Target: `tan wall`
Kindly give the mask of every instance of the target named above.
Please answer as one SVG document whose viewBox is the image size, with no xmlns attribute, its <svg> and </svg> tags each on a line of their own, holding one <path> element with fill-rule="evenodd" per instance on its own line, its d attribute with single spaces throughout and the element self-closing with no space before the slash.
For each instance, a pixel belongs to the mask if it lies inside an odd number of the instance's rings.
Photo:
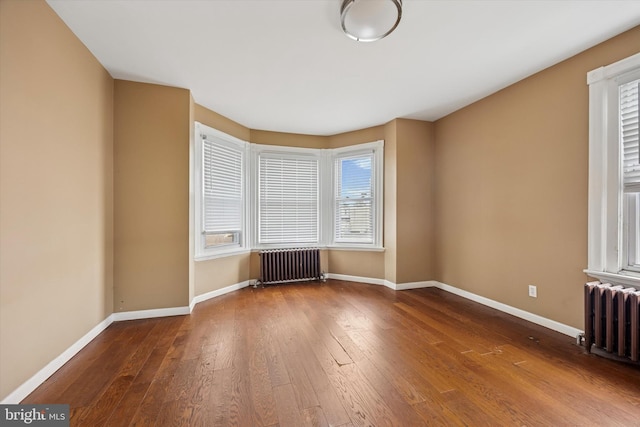
<svg viewBox="0 0 640 427">
<path fill-rule="evenodd" d="M 330 136 L 328 138 L 328 148 L 338 148 L 353 145 L 384 140 L 385 136 L 385 126 L 378 126 Z"/>
<path fill-rule="evenodd" d="M 587 265 L 588 108 L 587 72 L 640 51 L 640 26 L 632 30 L 522 81 L 436 122 L 436 147 L 435 156 L 437 188 L 435 210 L 437 228 L 436 247 L 436 278 L 448 284 L 578 328 L 583 326 L 582 285 L 588 278 L 581 272 Z M 538 286 L 538 299 L 527 297 L 527 287 L 530 283 Z"/>
<path fill-rule="evenodd" d="M 250 141 L 250 136 L 251 132 L 250 129 L 243 126 L 238 123 L 223 116 L 198 104 L 194 104 L 194 120 L 213 128 L 245 141 Z"/>
<path fill-rule="evenodd" d="M 385 279 L 385 252 L 371 251 L 332 250 L 328 251 L 328 265 L 330 266 L 329 273 L 338 274 L 377 279 Z"/>
<path fill-rule="evenodd" d="M 129 311 L 184 306 L 189 304 L 189 185 L 190 109 L 190 94 L 188 90 L 156 85 L 115 80 L 114 133 L 115 255 L 114 259 L 115 311 Z"/>
<path fill-rule="evenodd" d="M 398 119 L 396 127 L 397 152 L 396 223 L 396 257 L 396 283 L 405 283 L 432 280 L 434 276 L 434 248 L 433 235 L 434 219 L 433 215 L 434 159 L 434 125 L 428 122 L 402 119 Z"/>
<path fill-rule="evenodd" d="M 211 291 L 218 290 L 233 285 L 238 284 L 250 279 L 250 253 L 232 256 L 208 260 L 195 262 L 195 275 L 196 295 L 201 295 Z"/>
<path fill-rule="evenodd" d="M 113 203 L 112 198 L 113 80 L 45 2 L 1 0 L 0 5 L 0 337 L 0 401 L 45 366 L 112 313 L 113 301 Z"/>
<path fill-rule="evenodd" d="M 286 146 L 306 148 L 311 148 L 320 149 L 328 147 L 328 137 L 322 136 L 307 135 L 286 133 L 255 130 L 250 130 L 250 142 L 258 144 Z"/>
</svg>

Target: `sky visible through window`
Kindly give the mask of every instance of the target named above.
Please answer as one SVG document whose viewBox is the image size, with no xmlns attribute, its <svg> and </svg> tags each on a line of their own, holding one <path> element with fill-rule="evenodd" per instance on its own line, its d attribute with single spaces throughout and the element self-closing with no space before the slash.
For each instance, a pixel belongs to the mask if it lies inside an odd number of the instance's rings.
<svg viewBox="0 0 640 427">
<path fill-rule="evenodd" d="M 354 198 L 371 197 L 371 157 L 359 157 L 359 158 L 342 159 L 342 168 L 341 181 L 340 185 L 342 198 Z"/>
</svg>

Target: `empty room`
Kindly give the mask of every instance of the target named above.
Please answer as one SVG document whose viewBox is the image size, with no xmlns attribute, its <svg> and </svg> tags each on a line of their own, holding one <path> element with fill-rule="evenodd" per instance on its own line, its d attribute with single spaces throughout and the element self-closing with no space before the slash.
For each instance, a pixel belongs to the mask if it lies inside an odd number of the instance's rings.
<svg viewBox="0 0 640 427">
<path fill-rule="evenodd" d="M 640 426 L 640 1 L 341 0 L 0 0 L 0 425 L 139 426 L 440 426 Z"/>
</svg>

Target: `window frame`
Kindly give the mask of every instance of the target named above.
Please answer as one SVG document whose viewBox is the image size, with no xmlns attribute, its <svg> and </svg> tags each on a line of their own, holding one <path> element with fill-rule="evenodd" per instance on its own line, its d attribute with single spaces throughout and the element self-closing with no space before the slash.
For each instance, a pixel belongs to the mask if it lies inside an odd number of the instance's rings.
<svg viewBox="0 0 640 427">
<path fill-rule="evenodd" d="M 364 249 L 375 250 L 383 250 L 383 218 L 384 196 L 383 181 L 384 141 L 381 140 L 372 142 L 338 148 L 331 150 L 330 163 L 331 170 L 329 176 L 331 192 L 331 214 L 330 238 L 327 239 L 330 248 L 344 249 L 351 248 L 360 250 Z M 335 182 L 336 172 L 336 161 L 340 159 L 359 156 L 372 153 L 372 165 L 371 169 L 372 191 L 372 242 L 339 241 L 336 237 L 336 230 L 337 224 L 336 220 L 337 198 L 337 183 Z"/>
<path fill-rule="evenodd" d="M 247 177 L 249 158 L 248 143 L 225 133 L 200 123 L 195 122 L 194 173 L 194 247 L 195 245 L 194 257 L 196 261 L 212 259 L 244 253 L 248 253 L 251 249 L 247 246 L 249 241 L 248 230 L 248 198 L 250 186 Z M 222 145 L 236 149 L 242 153 L 242 168 L 241 172 L 243 197 L 241 210 L 242 214 L 240 236 L 237 243 L 215 246 L 207 248 L 205 242 L 204 217 L 203 209 L 204 205 L 204 157 L 203 153 L 205 140 L 211 140 Z"/>
<path fill-rule="evenodd" d="M 251 200 L 251 248 L 256 250 L 298 247 L 318 247 L 324 245 L 323 237 L 324 233 L 323 208 L 322 210 L 323 203 L 324 179 L 325 161 L 322 149 L 318 149 L 282 146 L 275 146 L 252 143 L 250 148 L 251 156 L 250 164 Z M 265 243 L 260 243 L 260 159 L 263 154 L 272 157 L 280 157 L 286 159 L 300 158 L 313 159 L 318 162 L 318 195 L 317 232 L 318 240 L 315 242 L 307 242 L 303 243 L 297 242 Z"/>
<path fill-rule="evenodd" d="M 628 227 L 627 220 L 629 212 L 624 199 L 620 150 L 619 121 L 619 85 L 640 77 L 640 52 L 613 64 L 593 70 L 587 74 L 587 82 L 589 86 L 589 156 L 588 265 L 584 272 L 600 280 L 640 288 L 640 274 L 628 266 Z"/>
<path fill-rule="evenodd" d="M 257 144 L 247 142 L 195 121 L 195 127 L 193 148 L 191 157 L 192 169 L 193 233 L 194 261 L 202 261 L 267 249 L 299 247 L 318 247 L 323 249 L 365 251 L 384 251 L 383 242 L 383 232 L 384 190 L 383 186 L 384 160 L 384 144 L 383 140 L 330 149 L 320 149 Z M 262 244 L 258 243 L 258 220 L 259 194 L 258 189 L 259 157 L 262 152 L 272 155 L 314 157 L 318 162 L 318 241 L 313 243 L 299 243 L 295 242 Z M 204 137 L 216 140 L 237 148 L 243 152 L 243 212 L 241 236 L 238 244 L 234 244 L 205 248 L 204 243 L 204 233 L 203 143 Z M 373 243 L 337 242 L 335 238 L 335 172 L 334 167 L 336 158 L 355 156 L 365 152 L 373 152 L 372 172 L 374 209 L 373 230 Z"/>
</svg>

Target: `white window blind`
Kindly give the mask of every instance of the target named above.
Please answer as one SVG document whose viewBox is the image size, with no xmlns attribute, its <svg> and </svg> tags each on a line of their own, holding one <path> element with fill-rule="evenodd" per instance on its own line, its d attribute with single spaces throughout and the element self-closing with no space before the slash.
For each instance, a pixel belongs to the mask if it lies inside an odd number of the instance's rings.
<svg viewBox="0 0 640 427">
<path fill-rule="evenodd" d="M 374 237 L 374 195 L 372 167 L 374 159 L 373 152 L 362 154 L 336 158 L 334 166 L 335 176 L 335 206 L 334 213 L 335 217 L 334 238 L 336 242 L 367 243 L 373 243 Z"/>
<path fill-rule="evenodd" d="M 317 158 L 309 156 L 299 156 L 276 153 L 260 153 L 259 158 L 259 168 L 258 201 L 259 205 L 258 220 L 258 244 L 302 244 L 306 243 L 317 244 L 319 240 L 319 162 Z"/>
<path fill-rule="evenodd" d="M 640 192 L 640 164 L 639 131 L 639 92 L 640 80 L 636 80 L 631 82 L 624 84 L 619 87 L 620 128 L 620 140 L 622 145 L 623 159 L 623 180 L 624 192 L 631 193 Z"/>
<path fill-rule="evenodd" d="M 233 235 L 232 241 L 221 238 L 220 242 L 213 241 L 212 245 L 230 243 L 237 243 L 242 229 L 243 217 L 243 153 L 240 148 L 215 140 L 203 140 L 203 232 L 208 235 Z"/>
</svg>

